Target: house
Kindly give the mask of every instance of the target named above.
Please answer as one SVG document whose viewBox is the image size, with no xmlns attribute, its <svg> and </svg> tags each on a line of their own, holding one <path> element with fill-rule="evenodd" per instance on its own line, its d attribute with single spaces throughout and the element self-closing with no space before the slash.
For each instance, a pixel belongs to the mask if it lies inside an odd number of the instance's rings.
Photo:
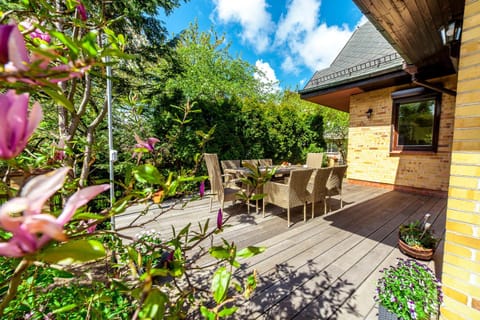
<svg viewBox="0 0 480 320">
<path fill-rule="evenodd" d="M 480 319 L 480 0 L 421 0 L 413 1 L 391 0 L 354 0 L 370 22 L 357 29 L 349 41 L 329 68 L 317 71 L 300 94 L 303 99 L 350 113 L 347 162 L 349 166 L 347 174 L 350 182 L 448 197 L 445 242 L 442 271 L 442 281 L 445 298 L 441 310 L 441 319 Z"/>
</svg>

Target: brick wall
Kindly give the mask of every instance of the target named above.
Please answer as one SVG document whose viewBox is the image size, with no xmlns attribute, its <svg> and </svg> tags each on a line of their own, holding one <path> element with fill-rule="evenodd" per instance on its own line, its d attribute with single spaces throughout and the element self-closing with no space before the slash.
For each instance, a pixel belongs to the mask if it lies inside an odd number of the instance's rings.
<svg viewBox="0 0 480 320">
<path fill-rule="evenodd" d="M 438 152 L 434 154 L 412 154 L 390 155 L 390 148 L 392 113 L 392 102 L 391 95 L 393 91 L 404 89 L 409 86 L 402 86 L 373 91 L 352 96 L 350 103 L 350 121 L 348 155 L 348 178 L 356 180 L 408 187 L 433 190 L 446 192 L 448 188 L 450 169 L 450 159 L 452 143 L 455 97 L 443 93 L 442 98 Z M 456 78 L 452 76 L 438 79 L 428 80 L 434 83 L 441 84 L 448 88 L 454 89 L 456 84 Z M 365 113 L 370 107 L 373 111 L 371 118 L 367 119 Z"/>
<path fill-rule="evenodd" d="M 480 319 L 480 1 L 466 0 L 463 28 L 461 52 L 459 67 L 451 169 L 447 215 L 442 282 L 445 296 L 444 303 L 441 309 L 441 319 Z"/>
</svg>

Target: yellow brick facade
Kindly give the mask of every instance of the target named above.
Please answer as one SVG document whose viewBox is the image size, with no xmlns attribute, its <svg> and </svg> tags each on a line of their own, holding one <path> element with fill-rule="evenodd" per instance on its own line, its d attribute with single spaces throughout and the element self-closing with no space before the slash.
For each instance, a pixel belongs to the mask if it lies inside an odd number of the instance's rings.
<svg viewBox="0 0 480 320">
<path fill-rule="evenodd" d="M 480 319 L 480 80 L 480 1 L 466 0 L 464 17 L 461 52 L 459 66 L 456 104 L 450 175 L 449 198 L 447 206 L 447 216 L 442 279 L 444 290 L 445 299 L 441 309 L 441 319 Z"/>
<path fill-rule="evenodd" d="M 348 178 L 350 179 L 411 188 L 417 188 L 438 191 L 447 193 L 450 174 L 450 162 L 452 147 L 453 126 L 455 105 L 455 97 L 443 93 L 441 105 L 441 115 L 438 148 L 437 153 L 390 154 L 392 111 L 393 105 L 391 97 L 391 92 L 407 88 L 410 86 L 399 86 L 358 94 L 351 97 L 350 104 L 350 121 L 348 155 Z M 430 80 L 435 83 L 439 83 L 448 88 L 454 89 L 457 81 L 455 76 Z M 371 118 L 367 119 L 365 113 L 370 107 L 373 111 Z M 474 134 L 474 131 L 465 134 L 469 135 Z"/>
</svg>

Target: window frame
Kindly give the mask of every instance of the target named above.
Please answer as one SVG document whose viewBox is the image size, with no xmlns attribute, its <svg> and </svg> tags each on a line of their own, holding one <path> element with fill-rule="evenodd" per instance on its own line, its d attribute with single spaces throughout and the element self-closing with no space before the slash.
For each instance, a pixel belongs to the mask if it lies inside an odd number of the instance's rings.
<svg viewBox="0 0 480 320">
<path fill-rule="evenodd" d="M 438 143 L 440 124 L 441 102 L 441 94 L 437 92 L 427 90 L 427 89 L 421 87 L 419 88 L 415 88 L 399 91 L 392 93 L 392 113 L 391 136 L 390 150 L 392 153 L 411 152 L 415 153 L 422 152 L 427 152 L 436 153 L 438 149 Z M 398 131 L 399 113 L 400 105 L 407 103 L 426 101 L 427 100 L 435 100 L 433 119 L 432 145 L 398 145 L 398 139 L 399 135 Z"/>
</svg>

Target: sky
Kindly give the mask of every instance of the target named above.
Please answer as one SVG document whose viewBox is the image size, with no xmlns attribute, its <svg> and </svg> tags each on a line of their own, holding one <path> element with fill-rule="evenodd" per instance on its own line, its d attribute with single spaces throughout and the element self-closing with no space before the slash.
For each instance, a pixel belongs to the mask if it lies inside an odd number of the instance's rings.
<svg viewBox="0 0 480 320">
<path fill-rule="evenodd" d="M 301 90 L 316 71 L 328 67 L 343 47 L 353 32 L 361 24 L 367 20 L 351 0 L 194 0 L 190 0 L 168 16 L 160 15 L 160 19 L 165 22 L 166 29 L 173 35 L 177 34 L 188 27 L 190 23 L 197 21 L 200 31 L 208 31 L 212 28 L 220 35 L 224 34 L 227 42 L 231 44 L 230 51 L 233 57 L 240 57 L 263 71 L 263 80 L 278 82 L 277 90 Z"/>
</svg>

